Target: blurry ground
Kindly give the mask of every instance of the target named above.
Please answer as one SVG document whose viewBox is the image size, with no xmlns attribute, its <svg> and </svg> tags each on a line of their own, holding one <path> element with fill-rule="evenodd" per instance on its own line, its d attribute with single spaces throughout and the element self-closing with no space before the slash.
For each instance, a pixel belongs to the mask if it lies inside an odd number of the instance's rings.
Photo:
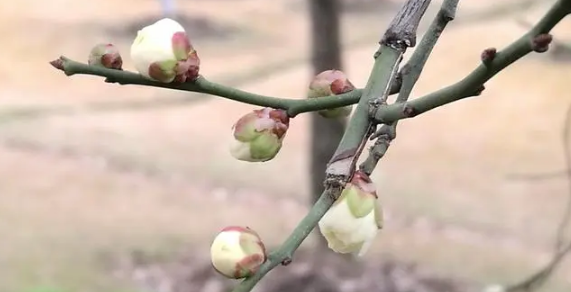
<svg viewBox="0 0 571 292">
<path fill-rule="evenodd" d="M 51 286 L 74 291 L 133 291 L 137 287 L 129 277 L 114 277 L 117 261 L 135 252 L 163 260 L 188 250 L 205 257 L 211 236 L 226 224 L 246 224 L 257 230 L 271 246 L 283 240 L 307 210 L 307 116 L 296 117 L 279 158 L 264 164 L 241 163 L 231 159 L 225 146 L 233 121 L 252 107 L 225 100 L 150 88 L 110 85 L 93 76 L 66 77 L 46 63 L 62 54 L 83 61 L 93 43 L 114 41 L 122 50 L 129 69 L 128 50 L 134 34 L 131 24 L 158 15 L 158 1 L 144 0 L 52 1 L 0 1 L 0 59 L 1 111 L 21 109 L 19 118 L 2 112 L 0 132 L 0 290 L 9 292 Z M 429 113 L 399 126 L 399 135 L 375 175 L 387 213 L 386 227 L 371 253 L 376 264 L 388 258 L 414 262 L 438 274 L 478 282 L 507 282 L 519 279 L 547 261 L 555 228 L 562 213 L 568 186 L 563 177 L 539 181 L 509 180 L 509 174 L 547 172 L 564 168 L 561 130 L 568 101 L 571 64 L 549 62 L 544 54 L 526 58 L 487 84 L 486 94 Z M 311 71 L 306 62 L 308 47 L 307 22 L 301 1 L 223 0 L 180 0 L 180 5 L 192 18 L 190 34 L 202 60 L 201 72 L 210 79 L 256 92 L 287 97 L 302 97 Z M 414 94 L 420 95 L 458 80 L 478 64 L 481 49 L 492 46 L 503 47 L 524 32 L 511 15 L 487 20 L 461 23 L 473 10 L 489 7 L 494 0 L 461 2 L 456 24 L 452 24 L 435 49 Z M 371 68 L 377 38 L 389 20 L 390 10 L 354 9 L 344 15 L 345 65 L 353 83 L 363 87 Z M 570 291 L 571 262 L 567 262 L 550 284 L 551 291 Z M 36 106 L 75 106 L 67 114 L 48 116 L 34 115 Z M 555 36 L 571 40 L 571 20 L 565 21 L 555 31 Z M 546 7 L 539 7 L 528 19 L 535 19 Z M 116 108 L 101 102 L 122 103 Z"/>
</svg>

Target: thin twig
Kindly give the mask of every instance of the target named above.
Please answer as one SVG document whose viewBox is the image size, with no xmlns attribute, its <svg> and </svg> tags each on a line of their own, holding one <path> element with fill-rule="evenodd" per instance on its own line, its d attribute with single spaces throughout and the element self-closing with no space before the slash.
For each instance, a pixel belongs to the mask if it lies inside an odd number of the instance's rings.
<svg viewBox="0 0 571 292">
<path fill-rule="evenodd" d="M 449 22 L 454 19 L 459 0 L 444 0 L 439 11 L 423 37 L 418 47 L 414 52 L 408 62 L 401 68 L 402 80 L 401 87 L 394 106 L 403 106 L 410 96 L 412 90 L 420 76 L 429 57 L 441 34 Z M 391 141 L 396 138 L 396 128 L 398 121 L 395 121 L 389 125 L 382 125 L 372 138 L 376 138 L 375 144 L 370 148 L 368 156 L 359 168 L 369 175 L 373 172 L 379 160 L 384 156 L 390 145 Z M 388 105 L 382 105 L 376 110 L 380 110 Z"/>
<path fill-rule="evenodd" d="M 570 222 L 571 216 L 571 172 L 568 171 L 567 174 L 569 193 L 569 197 L 565 206 L 564 213 L 562 220 L 558 227 L 556 235 L 555 252 L 557 252 L 563 247 L 565 240 L 565 232 Z M 563 132 L 563 143 L 566 166 L 567 169 L 571 169 L 571 143 L 570 139 L 571 131 L 571 105 L 567 111 L 566 115 L 565 124 Z"/>
<path fill-rule="evenodd" d="M 558 225 L 555 238 L 555 245 L 553 257 L 546 266 L 520 282 L 509 286 L 506 290 L 509 292 L 526 291 L 531 291 L 537 289 L 546 282 L 565 257 L 571 250 L 571 239 L 566 244 L 565 232 L 570 222 L 571 216 L 571 171 L 566 172 L 568 183 L 568 196 L 562 219 Z M 567 110 L 562 137 L 564 149 L 564 153 L 567 169 L 571 169 L 571 142 L 570 138 L 571 132 L 571 105 Z"/>
<path fill-rule="evenodd" d="M 179 84 L 175 83 L 163 83 L 147 79 L 137 73 L 121 70 L 117 70 L 93 66 L 72 60 L 66 57 L 62 56 L 58 59 L 50 62 L 54 67 L 61 70 L 68 76 L 83 74 L 104 77 L 106 82 L 111 83 L 117 83 L 123 85 L 139 85 L 202 93 L 223 97 L 232 100 L 244 103 L 261 106 L 287 110 L 291 117 L 301 113 L 309 112 L 345 106 L 357 103 L 361 97 L 362 91 L 360 88 L 344 94 L 310 99 L 302 98 L 281 98 L 256 94 L 225 86 L 208 80 L 201 75 L 196 81 Z M 395 93 L 399 91 L 398 84 L 391 88 L 391 93 Z"/>
</svg>

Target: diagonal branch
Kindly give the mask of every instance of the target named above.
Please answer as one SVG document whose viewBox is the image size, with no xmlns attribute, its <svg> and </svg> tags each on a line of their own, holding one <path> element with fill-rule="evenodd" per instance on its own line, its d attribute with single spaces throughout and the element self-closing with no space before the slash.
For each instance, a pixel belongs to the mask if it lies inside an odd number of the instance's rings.
<svg viewBox="0 0 571 292">
<path fill-rule="evenodd" d="M 349 122 L 342 139 L 326 170 L 326 189 L 308 213 L 279 248 L 270 254 L 269 258 L 260 268 L 257 273 L 241 282 L 232 292 L 249 292 L 269 272 L 278 265 L 290 263 L 294 253 L 304 240 L 315 227 L 340 194 L 345 184 L 351 177 L 355 170 L 355 165 L 365 143 L 370 135 L 373 124 L 369 118 L 369 107 L 371 102 L 386 94 L 395 80 L 396 72 L 403 55 L 409 44 L 414 43 L 411 39 L 411 32 L 410 28 L 418 25 L 407 25 L 400 21 L 393 21 L 389 30 L 392 34 L 392 38 L 383 38 L 380 49 L 375 54 L 375 62 L 371 74 L 354 113 Z M 409 21 L 420 21 L 430 0 L 407 0 L 401 9 L 404 13 L 399 13 L 402 19 Z"/>
<path fill-rule="evenodd" d="M 454 19 L 456 10 L 459 0 L 445 0 L 442 4 L 440 9 L 421 41 L 418 48 L 414 52 L 408 62 L 401 68 L 402 76 L 402 85 L 395 104 L 392 106 L 403 106 L 410 96 L 412 90 L 421 74 L 428 59 L 441 34 L 449 22 Z M 385 154 L 389 147 L 392 140 L 396 138 L 396 127 L 399 120 L 395 120 L 392 124 L 384 125 L 377 131 L 373 138 L 377 138 L 376 143 L 369 149 L 369 154 L 364 162 L 360 165 L 360 169 L 370 176 L 378 162 Z M 377 111 L 387 106 L 378 107 Z"/>
<path fill-rule="evenodd" d="M 478 95 L 482 91 L 484 83 L 501 71 L 519 59 L 532 52 L 544 52 L 551 41 L 551 36 L 547 33 L 567 15 L 571 12 L 571 0 L 558 0 L 532 29 L 503 50 L 496 53 L 495 50 L 485 50 L 482 57 L 487 57 L 482 64 L 477 67 L 465 78 L 454 84 L 429 94 L 406 103 L 404 106 L 397 104 L 390 105 L 381 109 L 376 113 L 375 118 L 379 123 L 389 124 L 397 120 L 409 118 L 413 117 L 446 104 L 472 96 Z"/>
<path fill-rule="evenodd" d="M 545 283 L 571 250 L 571 240 L 566 240 L 565 232 L 570 222 L 571 216 L 571 171 L 566 172 L 568 186 L 569 190 L 567 201 L 565 205 L 563 216 L 557 228 L 555 239 L 555 247 L 554 254 L 549 262 L 542 268 L 533 274 L 518 283 L 508 286 L 506 290 L 507 292 L 530 291 L 537 289 Z M 570 143 L 571 127 L 571 107 L 568 107 L 566 114 L 562 138 L 563 138 L 564 154 L 567 169 L 571 169 L 571 147 Z"/>
</svg>

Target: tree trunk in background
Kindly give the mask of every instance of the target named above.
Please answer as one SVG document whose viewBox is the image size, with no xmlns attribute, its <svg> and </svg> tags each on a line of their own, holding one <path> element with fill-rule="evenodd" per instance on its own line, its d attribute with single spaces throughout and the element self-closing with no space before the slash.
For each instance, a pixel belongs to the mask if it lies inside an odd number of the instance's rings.
<svg viewBox="0 0 571 292">
<path fill-rule="evenodd" d="M 311 57 L 314 75 L 329 69 L 337 69 L 341 70 L 342 65 L 341 56 L 340 31 L 339 25 L 340 13 L 340 2 L 337 0 L 309 0 L 312 37 Z M 345 123 L 345 119 L 326 119 L 320 116 L 316 113 L 311 113 L 311 124 L 310 153 L 311 160 L 310 165 L 311 187 L 311 204 L 313 204 L 321 194 L 323 190 L 323 181 L 325 177 L 325 168 L 327 163 L 333 154 L 343 134 Z M 319 245 L 326 245 L 324 238 L 319 234 Z"/>
</svg>

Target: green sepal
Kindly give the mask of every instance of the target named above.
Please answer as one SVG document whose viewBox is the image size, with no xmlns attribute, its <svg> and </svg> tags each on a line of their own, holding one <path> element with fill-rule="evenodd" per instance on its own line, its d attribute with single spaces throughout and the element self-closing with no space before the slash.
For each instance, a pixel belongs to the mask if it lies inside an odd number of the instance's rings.
<svg viewBox="0 0 571 292">
<path fill-rule="evenodd" d="M 375 209 L 376 199 L 375 197 L 367 193 L 352 185 L 344 191 L 348 192 L 345 199 L 352 215 L 356 218 L 360 218 L 364 217 L 370 213 Z"/>
</svg>

